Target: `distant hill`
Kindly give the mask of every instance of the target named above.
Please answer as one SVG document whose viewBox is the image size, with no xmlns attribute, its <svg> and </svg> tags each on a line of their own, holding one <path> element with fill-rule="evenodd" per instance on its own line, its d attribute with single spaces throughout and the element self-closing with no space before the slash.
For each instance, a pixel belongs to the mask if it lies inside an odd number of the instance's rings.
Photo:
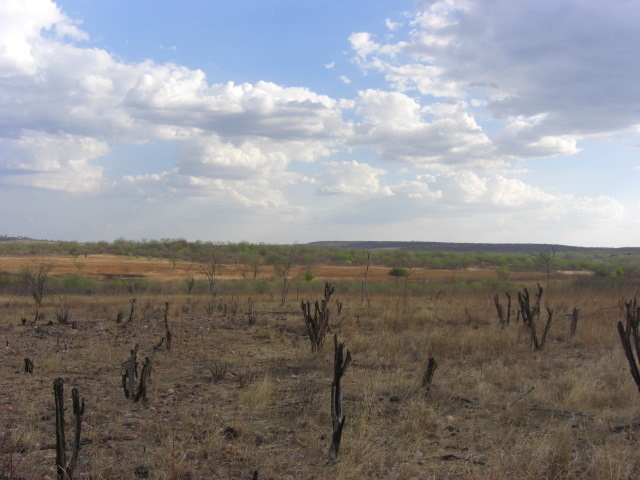
<svg viewBox="0 0 640 480">
<path fill-rule="evenodd" d="M 580 247 L 563 245 L 543 244 L 474 243 L 426 242 L 414 241 L 320 241 L 308 243 L 309 246 L 321 248 L 335 248 L 369 250 L 402 250 L 418 252 L 448 252 L 467 253 L 480 252 L 525 254 L 537 251 L 544 251 L 554 248 L 563 253 L 598 253 L 602 254 L 611 253 L 621 254 L 628 253 L 640 253 L 640 247 L 607 248 L 603 247 Z"/>
<path fill-rule="evenodd" d="M 0 242 L 10 242 L 19 241 L 38 242 L 42 240 L 39 240 L 23 236 L 16 236 L 0 235 Z"/>
</svg>

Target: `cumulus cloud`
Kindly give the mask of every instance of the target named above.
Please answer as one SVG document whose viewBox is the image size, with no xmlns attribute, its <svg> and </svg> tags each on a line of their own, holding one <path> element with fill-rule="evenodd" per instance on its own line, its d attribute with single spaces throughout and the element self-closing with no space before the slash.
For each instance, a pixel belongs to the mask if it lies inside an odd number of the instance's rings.
<svg viewBox="0 0 640 480">
<path fill-rule="evenodd" d="M 414 89 L 420 93 L 443 97 L 479 96 L 489 98 L 488 109 L 500 119 L 545 117 L 532 128 L 541 137 L 555 137 L 569 135 L 585 135 L 628 128 L 640 122 L 640 115 L 634 107 L 640 100 L 640 91 L 634 86 L 640 71 L 640 53 L 636 47 L 640 39 L 640 30 L 636 29 L 637 5 L 633 2 L 582 2 L 578 0 L 533 3 L 527 0 L 495 0 L 491 1 L 444 0 L 428 2 L 412 19 L 413 29 L 407 39 L 387 43 L 376 41 L 372 34 L 361 32 L 352 35 L 350 39 L 357 63 L 367 69 L 375 69 L 384 73 L 391 84 L 404 90 Z"/>
<path fill-rule="evenodd" d="M 479 167 L 503 164 L 501 159 L 492 157 L 493 145 L 474 118 L 466 112 L 464 104 L 437 104 L 425 109 L 414 99 L 400 92 L 385 92 L 377 90 L 368 90 L 359 93 L 356 112 L 362 117 L 362 121 L 356 126 L 356 135 L 349 140 L 349 144 L 361 146 L 366 145 L 377 150 L 383 160 L 406 162 L 424 167 L 439 168 L 448 168 L 458 165 Z"/>
<path fill-rule="evenodd" d="M 146 174 L 131 176 L 125 176 L 118 187 L 118 191 L 127 196 L 135 198 L 145 202 L 158 203 L 156 202 L 200 203 L 214 205 L 216 210 L 225 207 L 231 207 L 258 212 L 298 212 L 305 209 L 289 205 L 281 189 L 275 188 L 265 179 L 242 180 L 211 178 L 181 174 L 177 170 L 155 174 Z"/>
<path fill-rule="evenodd" d="M 325 195 L 334 195 L 338 194 L 356 196 L 388 196 L 392 195 L 391 189 L 387 186 L 381 185 L 381 177 L 386 171 L 373 167 L 365 163 L 360 163 L 356 161 L 350 162 L 328 162 L 327 167 L 324 173 L 320 175 L 319 182 L 318 193 Z"/>
<path fill-rule="evenodd" d="M 104 203 L 136 201 L 147 216 L 158 205 L 179 219 L 183 208 L 220 217 L 230 210 L 260 217 L 296 219 L 323 214 L 313 195 L 323 195 L 323 204 L 350 202 L 352 215 L 389 227 L 400 217 L 417 223 L 426 217 L 445 218 L 460 231 L 500 219 L 501 225 L 518 224 L 524 232 L 534 225 L 547 230 L 618 224 L 628 221 L 629 214 L 618 200 L 605 196 L 583 197 L 559 193 L 524 182 L 530 159 L 580 153 L 584 138 L 601 138 L 622 129 L 638 128 L 639 30 L 635 27 L 632 2 L 560 2 L 440 0 L 419 3 L 420 9 L 400 22 L 385 20 L 389 35 L 358 32 L 349 37 L 355 66 L 386 81 L 386 88 L 365 88 L 348 99 L 331 98 L 304 87 L 290 87 L 266 81 L 211 83 L 203 71 L 173 63 L 125 62 L 108 52 L 82 43 L 89 37 L 51 0 L 8 0 L 0 4 L 0 168 L 0 184 L 13 191 L 27 189 L 31 191 L 98 195 Z M 166 140 L 178 145 L 174 165 L 154 164 L 152 158 L 144 159 L 148 171 L 107 179 L 110 147 Z M 360 84 L 351 71 L 348 77 L 336 74 L 341 82 Z M 315 184 L 316 190 L 300 188 L 300 184 Z"/>
<path fill-rule="evenodd" d="M 76 27 L 73 22 L 66 17 L 54 2 L 47 0 L 5 0 L 0 5 L 0 77 L 8 77 L 23 74 L 34 74 L 38 67 L 38 59 L 33 55 L 34 44 L 41 43 L 40 31 L 53 29 L 58 36 L 67 36 L 77 39 L 88 39 L 87 35 Z"/>
<path fill-rule="evenodd" d="M 507 158 L 517 159 L 546 157 L 564 154 L 577 154 L 580 150 L 577 146 L 578 137 L 574 135 L 558 135 L 554 136 L 546 135 L 541 135 L 535 131 L 536 126 L 545 116 L 541 114 L 540 119 L 532 119 L 532 121 L 527 121 L 520 119 L 516 119 L 510 123 L 492 138 L 499 152 Z"/>
<path fill-rule="evenodd" d="M 102 187 L 102 168 L 91 164 L 90 161 L 107 154 L 109 150 L 107 144 L 88 137 L 82 137 L 65 134 L 52 135 L 26 131 L 24 136 L 16 139 L 0 139 L 0 181 L 7 185 L 31 186 L 41 188 L 74 192 L 92 192 Z"/>
<path fill-rule="evenodd" d="M 267 179 L 275 183 L 289 183 L 298 177 L 292 174 L 287 174 L 285 170 L 298 145 L 294 144 L 289 148 L 285 146 L 276 147 L 262 144 L 258 141 L 247 141 L 237 145 L 229 142 L 223 142 L 219 137 L 211 136 L 200 136 L 182 142 L 182 157 L 179 163 L 178 170 L 181 175 L 187 175 L 212 179 L 233 179 L 237 180 L 258 178 Z M 318 146 L 319 150 L 323 148 L 322 144 Z M 317 151 L 314 155 L 321 155 Z"/>
<path fill-rule="evenodd" d="M 455 172 L 448 172 L 432 175 L 421 175 L 410 181 L 406 181 L 392 187 L 395 193 L 406 195 L 411 198 L 421 198 L 434 201 L 447 206 L 474 205 L 479 206 L 518 207 L 537 208 L 557 200 L 554 196 L 527 184 L 518 179 L 510 179 L 498 174 L 481 176 L 467 169 Z"/>
<path fill-rule="evenodd" d="M 476 214 L 490 219 L 492 215 L 510 213 L 527 218 L 538 224 L 549 222 L 556 224 L 560 230 L 564 229 L 562 222 L 577 226 L 584 227 L 604 222 L 619 224 L 629 216 L 622 203 L 608 196 L 588 197 L 564 194 L 553 194 L 514 178 L 509 178 L 496 174 L 482 176 L 470 171 L 460 171 L 431 175 L 421 175 L 412 180 L 391 187 L 395 194 L 444 208 L 451 212 L 451 208 L 472 207 Z"/>
<path fill-rule="evenodd" d="M 175 173 L 159 172 L 125 178 L 123 187 L 137 185 L 132 191 L 158 192 L 161 185 L 170 190 L 172 180 L 183 190 L 224 192 L 246 206 L 261 202 L 247 201 L 264 193 L 263 198 L 276 198 L 274 192 L 297 177 L 284 171 L 292 161 L 309 162 L 330 155 L 352 127 L 342 119 L 342 111 L 350 102 L 333 99 L 302 87 L 283 87 L 270 82 L 209 84 L 204 72 L 169 63 L 160 65 L 153 62 L 123 63 L 104 50 L 79 46 L 67 40 L 85 38 L 72 21 L 50 0 L 6 1 L 0 10 L 0 55 L 0 135 L 4 148 L 0 154 L 2 182 L 62 190 L 84 191 L 108 186 L 101 179 L 103 169 L 91 164 L 94 160 L 107 154 L 111 143 L 143 143 L 161 139 L 179 142 L 181 155 Z M 236 180 L 222 187 L 216 183 L 222 179 Z M 264 203 L 283 205 L 283 193 L 276 201 Z M 252 184 L 259 177 L 263 185 Z"/>
</svg>

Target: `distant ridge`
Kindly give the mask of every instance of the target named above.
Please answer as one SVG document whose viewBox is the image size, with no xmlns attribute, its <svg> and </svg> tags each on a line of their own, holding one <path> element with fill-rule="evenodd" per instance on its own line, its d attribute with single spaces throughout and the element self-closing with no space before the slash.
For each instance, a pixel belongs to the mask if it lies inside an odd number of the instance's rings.
<svg viewBox="0 0 640 480">
<path fill-rule="evenodd" d="M 599 247 L 583 247 L 549 244 L 537 244 L 533 243 L 521 244 L 499 243 L 464 243 L 442 242 L 400 241 L 319 241 L 307 243 L 307 245 L 320 248 L 337 248 L 365 250 L 402 250 L 420 252 L 450 252 L 467 253 L 480 252 L 503 253 L 528 253 L 538 251 L 544 251 L 556 247 L 558 252 L 567 253 L 615 253 L 619 254 L 630 253 L 640 253 L 640 247 L 623 247 L 619 248 Z"/>
<path fill-rule="evenodd" d="M 25 241 L 38 242 L 43 240 L 39 240 L 28 237 L 22 236 L 16 236 L 0 235 L 0 242 L 22 241 Z"/>
</svg>

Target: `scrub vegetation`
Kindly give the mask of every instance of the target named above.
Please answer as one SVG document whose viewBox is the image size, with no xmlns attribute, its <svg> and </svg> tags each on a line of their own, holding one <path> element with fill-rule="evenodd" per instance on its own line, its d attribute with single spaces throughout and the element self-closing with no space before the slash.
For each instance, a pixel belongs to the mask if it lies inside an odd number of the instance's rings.
<svg viewBox="0 0 640 480">
<path fill-rule="evenodd" d="M 75 444 L 73 424 L 80 430 L 79 449 L 66 457 L 76 479 L 314 479 L 510 478 L 628 479 L 640 477 L 638 442 L 640 395 L 621 341 L 619 322 L 629 321 L 631 300 L 638 296 L 640 255 L 631 250 L 555 251 L 550 265 L 537 262 L 546 247 L 523 252 L 364 250 L 337 247 L 194 243 L 177 240 L 134 242 L 120 241 L 85 244 L 66 242 L 0 242 L 0 479 L 64 478 L 64 468 L 57 471 L 56 415 L 58 399 L 53 390 L 64 383 L 68 453 Z M 81 419 L 74 418 L 75 404 L 83 399 Z M 72 410 L 70 392 L 76 389 Z"/>
</svg>

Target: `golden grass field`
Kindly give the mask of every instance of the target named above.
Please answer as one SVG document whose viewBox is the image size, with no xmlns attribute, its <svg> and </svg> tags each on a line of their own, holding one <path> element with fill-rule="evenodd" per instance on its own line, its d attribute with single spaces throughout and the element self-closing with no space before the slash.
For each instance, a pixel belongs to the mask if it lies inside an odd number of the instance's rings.
<svg viewBox="0 0 640 480">
<path fill-rule="evenodd" d="M 402 284 L 387 277 L 388 267 L 370 267 L 368 280 L 389 282 L 392 287 L 363 302 L 360 290 L 340 291 L 341 281 L 361 281 L 365 267 L 313 267 L 317 279 L 306 286 L 302 296 L 293 288 L 281 306 L 278 278 L 270 280 L 267 292 L 237 294 L 224 282 L 241 277 L 237 266 L 221 266 L 216 311 L 208 315 L 205 310 L 209 295 L 178 293 L 137 294 L 136 315 L 132 323 L 114 321 L 119 310 L 129 312 L 131 295 L 124 290 L 110 295 L 67 295 L 64 301 L 77 328 L 56 323 L 54 314 L 63 300 L 57 295 L 46 296 L 41 307 L 46 319 L 30 326 L 34 300 L 26 293 L 0 295 L 0 479 L 56 479 L 53 379 L 64 379 L 68 444 L 73 439 L 72 387 L 76 387 L 86 403 L 77 472 L 81 479 L 425 479 L 640 479 L 638 440 L 640 424 L 640 397 L 620 344 L 615 324 L 624 318 L 623 300 L 637 295 L 633 283 L 614 290 L 570 287 L 570 275 L 555 275 L 542 303 L 555 311 L 545 348 L 533 351 L 528 330 L 515 319 L 501 329 L 493 302 L 494 292 L 423 294 L 416 287 L 405 297 Z M 86 258 L 47 258 L 53 276 L 72 272 L 101 279 L 121 275 L 178 283 L 195 270 L 194 265 L 150 259 L 93 255 Z M 165 302 L 169 302 L 168 320 L 173 339 L 170 351 L 163 345 L 155 352 L 146 401 L 135 403 L 124 396 L 121 379 L 130 350 L 138 343 L 141 363 L 166 332 L 163 318 Z M 330 393 L 333 374 L 333 333 L 354 358 L 343 378 L 343 412 L 346 422 L 337 462 L 327 462 L 331 433 Z M 327 279 L 338 287 L 330 300 L 331 331 L 321 352 L 311 352 L 299 301 L 321 299 Z M 488 270 L 433 271 L 412 269 L 408 282 L 491 278 L 495 273 Z M 17 273 L 44 260 L 37 258 L 0 258 L 0 270 Z M 420 385 L 429 356 L 439 363 L 429 392 Z M 544 276 L 529 272 L 510 276 L 515 285 L 533 285 Z M 576 336 L 569 335 L 569 313 L 575 306 L 581 311 Z M 34 373 L 24 373 L 24 358 L 33 359 Z M 249 321 L 249 298 L 253 300 L 254 322 Z M 274 277 L 266 266 L 260 276 Z"/>
</svg>

